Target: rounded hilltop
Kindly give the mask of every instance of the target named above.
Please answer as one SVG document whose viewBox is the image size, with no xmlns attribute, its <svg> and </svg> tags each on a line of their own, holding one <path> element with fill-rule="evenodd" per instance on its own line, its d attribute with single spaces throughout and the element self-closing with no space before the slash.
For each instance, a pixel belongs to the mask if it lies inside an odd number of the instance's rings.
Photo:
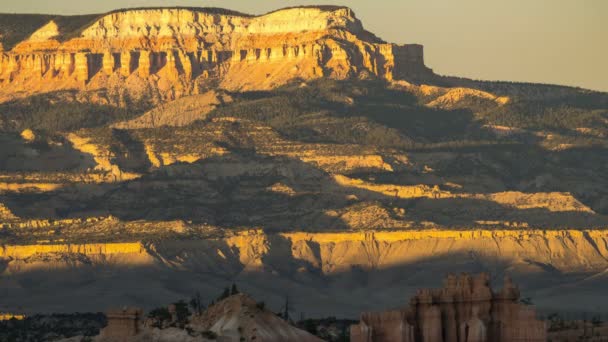
<svg viewBox="0 0 608 342">
<path fill-rule="evenodd" d="M 352 9 L 346 6 L 332 5 L 306 5 L 302 6 L 292 6 L 276 9 L 261 15 L 259 16 L 261 16 L 278 12 L 285 10 L 296 9 L 317 9 L 325 12 L 326 11 L 348 10 L 352 12 L 353 14 Z"/>
<path fill-rule="evenodd" d="M 200 12 L 208 14 L 212 14 L 232 16 L 247 17 L 256 17 L 253 15 L 233 10 L 223 8 L 215 7 L 203 7 L 181 6 L 152 6 L 148 7 L 142 6 L 144 7 L 134 7 L 117 9 L 98 15 L 99 17 L 112 14 L 119 13 L 125 13 L 131 11 L 163 10 L 184 10 Z"/>
<path fill-rule="evenodd" d="M 258 17 L 286 10 L 299 9 L 306 9 L 319 10 L 324 12 L 340 10 L 346 9 L 351 11 L 353 10 L 346 6 L 330 5 L 303 5 L 301 6 L 292 6 L 279 8 L 268 12 L 257 15 L 250 14 L 225 8 L 213 7 L 176 6 L 166 6 L 134 7 L 117 9 L 98 15 L 106 15 L 115 13 L 119 13 L 137 10 L 160 10 L 177 9 L 194 11 L 207 13 L 208 14 L 214 14 L 235 16 L 248 17 Z"/>
</svg>

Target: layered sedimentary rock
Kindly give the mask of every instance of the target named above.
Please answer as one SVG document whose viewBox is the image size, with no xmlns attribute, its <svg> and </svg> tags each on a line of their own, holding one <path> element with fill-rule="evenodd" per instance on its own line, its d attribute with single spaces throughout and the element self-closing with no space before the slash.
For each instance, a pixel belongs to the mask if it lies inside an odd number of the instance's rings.
<svg viewBox="0 0 608 342">
<path fill-rule="evenodd" d="M 281 305 L 287 292 L 301 311 L 309 315 L 335 312 L 345 316 L 353 316 L 362 311 L 393 306 L 396 298 L 408 295 L 423 284 L 433 284 L 451 270 L 484 270 L 496 275 L 511 274 L 542 309 L 554 310 L 555 306 L 580 310 L 590 307 L 587 295 L 594 294 L 591 304 L 605 306 L 603 272 L 608 266 L 607 233 L 603 231 L 463 231 L 420 230 L 416 231 L 329 233 L 284 233 L 270 234 L 259 231 L 248 231 L 217 237 L 209 236 L 203 239 L 168 239 L 143 243 L 54 244 L 8 245 L 0 248 L 1 275 L 5 280 L 0 287 L 6 294 L 5 310 L 18 303 L 29 312 L 52 310 L 97 310 L 116 305 L 135 305 L 147 308 L 164 302 L 161 294 L 178 298 L 187 297 L 192 289 L 207 289 L 205 301 L 213 300 L 212 295 L 226 285 L 227 279 L 232 279 L 273 305 Z M 528 313 L 511 298 L 506 300 L 488 289 L 487 280 L 457 279 L 455 288 L 453 278 L 446 290 L 424 292 L 417 296 L 415 316 L 393 313 L 387 317 L 369 313 L 368 325 L 375 320 L 390 327 L 406 318 L 410 325 L 417 327 L 437 319 L 437 310 L 454 310 L 457 315 L 450 331 L 459 331 L 461 324 L 471 319 L 473 305 L 479 306 L 479 317 L 490 330 L 489 316 L 496 325 L 503 320 L 522 320 Z M 107 287 L 120 281 L 124 286 L 123 296 L 91 298 L 89 280 L 95 280 L 94 293 L 103 293 Z M 164 223 L 146 224 L 139 222 L 123 226 L 114 221 L 113 226 L 124 232 L 151 231 Z M 35 290 L 40 286 L 55 291 L 56 299 L 39 300 L 45 292 Z M 32 295 L 24 296 L 22 288 L 12 285 L 22 282 L 30 287 Z M 63 286 L 63 280 L 51 277 L 59 272 L 71 281 L 70 286 Z M 173 289 L 173 284 L 193 284 L 185 289 Z M 98 226 L 89 228 L 91 232 L 108 231 Z M 411 329 L 404 325 L 403 333 L 409 336 Z M 197 229 L 183 226 L 182 231 L 191 232 Z M 141 279 L 145 279 L 147 288 L 142 292 Z M 580 290 L 571 284 L 588 284 Z M 580 283 L 581 273 L 589 280 Z M 71 231 L 82 229 L 72 225 Z M 106 271 L 113 276 L 106 279 Z M 417 284 L 413 289 L 406 284 Z"/>
<path fill-rule="evenodd" d="M 106 258 L 116 255 L 127 256 L 143 256 L 147 254 L 143 245 L 137 242 L 135 243 L 110 243 L 71 245 L 47 245 L 13 246 L 3 246 L 0 250 L 0 258 L 9 258 L 15 260 L 25 260 L 40 254 L 79 254 L 93 257 L 98 256 L 102 256 Z"/>
<path fill-rule="evenodd" d="M 31 93 L 67 89 L 95 89 L 113 86 L 112 76 L 147 78 L 151 75 L 156 75 L 184 93 L 196 93 L 194 85 L 211 77 L 228 89 L 266 89 L 275 87 L 297 78 L 312 79 L 327 76 L 337 78 L 378 76 L 389 80 L 420 77 L 432 72 L 424 66 L 422 46 L 414 44 L 406 45 L 387 44 L 366 31 L 350 9 L 341 7 L 289 8 L 257 17 L 228 12 L 222 13 L 207 9 L 150 9 L 117 11 L 100 17 L 86 28 L 73 32 L 71 40 L 61 34 L 62 28 L 52 21 L 42 27 L 12 49 L 0 55 L 0 100 L 17 91 Z"/>
<path fill-rule="evenodd" d="M 368 312 L 361 315 L 360 323 L 351 327 L 351 342 L 438 342 L 535 341 L 546 341 L 546 327 L 544 322 L 537 319 L 534 309 L 519 302 L 520 294 L 519 289 L 506 276 L 503 288 L 495 294 L 489 285 L 489 275 L 482 273 L 474 277 L 464 274 L 460 276 L 449 275 L 446 279 L 443 289 L 422 289 L 411 299 L 409 307 L 397 311 L 377 312 Z"/>
</svg>

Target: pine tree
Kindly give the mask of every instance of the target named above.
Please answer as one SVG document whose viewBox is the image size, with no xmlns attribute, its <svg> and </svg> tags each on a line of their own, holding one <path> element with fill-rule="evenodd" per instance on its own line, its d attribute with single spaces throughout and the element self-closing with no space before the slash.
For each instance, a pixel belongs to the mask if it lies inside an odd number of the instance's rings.
<svg viewBox="0 0 608 342">
<path fill-rule="evenodd" d="M 190 301 L 190 306 L 192 307 L 193 311 L 199 315 L 201 315 L 202 311 L 202 305 L 200 293 L 198 290 L 195 295 Z"/>
<path fill-rule="evenodd" d="M 290 322 L 289 313 L 290 308 L 289 305 L 289 298 L 287 295 L 285 298 L 285 305 L 284 309 L 283 319 L 289 323 Z"/>
<path fill-rule="evenodd" d="M 219 300 L 222 300 L 229 297 L 230 295 L 230 289 L 227 287 L 225 287 L 223 292 L 220 297 Z"/>
<path fill-rule="evenodd" d="M 239 293 L 239 292 L 235 283 L 233 283 L 231 288 L 230 295 L 234 295 Z"/>
</svg>

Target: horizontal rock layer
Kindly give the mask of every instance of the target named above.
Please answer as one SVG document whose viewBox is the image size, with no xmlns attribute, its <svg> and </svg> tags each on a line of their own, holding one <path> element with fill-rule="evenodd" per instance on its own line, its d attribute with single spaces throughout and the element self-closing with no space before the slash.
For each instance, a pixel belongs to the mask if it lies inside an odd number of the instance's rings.
<svg viewBox="0 0 608 342">
<path fill-rule="evenodd" d="M 457 231 L 424 230 L 414 231 L 331 233 L 286 233 L 268 234 L 258 231 L 238 233 L 231 236 L 201 240 L 164 240 L 152 243 L 118 243 L 106 244 L 5 246 L 0 249 L 5 290 L 18 296 L 21 286 L 31 287 L 27 279 L 42 277 L 46 283 L 62 282 L 55 278 L 46 278 L 45 272 L 66 274 L 67 279 L 97 279 L 100 287 L 109 282 L 127 282 L 133 277 L 146 277 L 149 287 L 144 294 L 132 297 L 138 290 L 126 284 L 117 305 L 135 304 L 148 305 L 161 301 L 158 296 L 169 296 L 165 286 L 174 287 L 174 281 L 165 284 L 165 279 L 178 279 L 182 282 L 219 290 L 227 282 L 234 280 L 260 298 L 279 305 L 287 288 L 299 309 L 306 312 L 341 312 L 347 315 L 356 315 L 359 311 L 387 307 L 398 298 L 404 298 L 418 287 L 437 282 L 451 270 L 486 271 L 499 278 L 509 273 L 544 311 L 556 306 L 554 297 L 558 291 L 561 309 L 584 309 L 590 294 L 599 294 L 603 289 L 594 285 L 594 281 L 601 281 L 603 272 L 608 266 L 608 232 L 600 230 Z M 42 304 L 23 299 L 30 310 L 40 310 L 57 305 L 47 298 Z M 71 280 L 70 291 L 80 292 L 80 280 Z M 80 306 L 68 304 L 63 304 L 64 310 L 85 309 Z M 191 295 L 191 287 L 176 290 L 183 296 Z M 356 299 L 344 297 L 344 291 L 360 294 Z M 90 309 L 103 305 L 92 301 Z M 321 299 L 328 295 L 335 296 L 331 301 Z M 417 285 L 413 288 L 406 287 L 410 281 Z M 81 295 L 91 297 L 88 290 Z"/>
<path fill-rule="evenodd" d="M 219 80 L 222 87 L 229 89 L 270 89 L 294 79 L 312 79 L 327 76 L 341 79 L 358 75 L 373 75 L 387 79 L 415 77 L 431 73 L 424 65 L 422 46 L 414 44 L 406 45 L 386 44 L 364 29 L 350 9 L 323 10 L 312 8 L 285 9 L 259 17 L 212 14 L 197 10 L 175 9 L 128 10 L 103 16 L 70 39 L 62 40 L 61 31 L 53 21 L 47 24 L 9 51 L 0 54 L 0 99 L 17 92 L 33 93 L 69 89 L 95 89 L 109 87 L 113 82 L 110 76 L 123 77 L 135 76 L 145 80 L 153 75 L 186 93 L 197 93 L 195 85 L 210 78 Z M 106 76 L 87 88 L 87 84 L 96 76 Z"/>
</svg>

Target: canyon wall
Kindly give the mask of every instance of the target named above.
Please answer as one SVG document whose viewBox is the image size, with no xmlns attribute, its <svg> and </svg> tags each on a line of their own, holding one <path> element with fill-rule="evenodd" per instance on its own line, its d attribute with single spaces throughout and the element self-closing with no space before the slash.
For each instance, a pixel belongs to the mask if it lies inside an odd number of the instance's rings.
<svg viewBox="0 0 608 342">
<path fill-rule="evenodd" d="M 84 310 L 82 302 L 90 309 L 103 309 L 108 299 L 118 305 L 153 305 L 171 298 L 185 298 L 199 289 L 211 300 L 222 287 L 233 281 L 248 292 L 273 304 L 280 305 L 287 293 L 301 312 L 320 314 L 334 312 L 355 317 L 361 311 L 391 307 L 396 298 L 403 298 L 422 286 L 430 286 L 454 269 L 471 272 L 487 271 L 496 279 L 509 274 L 544 312 L 558 306 L 563 310 L 592 310 L 608 303 L 598 301 L 608 265 L 608 232 L 600 230 L 512 231 L 467 230 L 421 230 L 417 231 L 368 231 L 344 233 L 285 233 L 269 234 L 259 231 L 242 232 L 223 237 L 200 240 L 165 240 L 143 243 L 122 243 L 91 245 L 51 245 L 5 246 L 0 249 L 3 283 L 1 287 L 8 295 L 7 307 L 18 304 L 31 310 L 59 309 L 70 311 Z M 33 279 L 39 279 L 41 284 L 57 290 L 57 304 L 50 298 L 38 304 Z M 121 293 L 111 297 L 91 298 L 110 284 L 122 284 Z M 66 290 L 77 294 L 81 301 L 74 303 L 60 303 Z M 66 275 L 60 279 L 49 276 L 59 272 Z M 93 278 L 96 282 L 93 289 L 87 285 Z M 59 285 L 69 279 L 69 287 Z"/>
<path fill-rule="evenodd" d="M 0 54 L 0 100 L 14 98 L 19 91 L 27 94 L 69 89 L 91 90 L 110 88 L 118 82 L 129 88 L 138 88 L 128 82 L 124 84 L 124 78 L 139 78 L 160 88 L 177 88 L 174 98 L 184 93 L 197 93 L 197 84 L 204 83 L 211 79 L 218 81 L 223 88 L 234 90 L 253 89 L 269 89 L 286 83 L 294 79 L 313 79 L 326 76 L 342 79 L 357 76 L 375 76 L 391 80 L 395 78 L 414 78 L 432 72 L 424 66 L 422 45 L 388 45 L 367 31 L 349 8 L 297 8 L 281 10 L 258 17 L 233 14 L 220 14 L 204 9 L 157 9 L 117 11 L 100 17 L 86 28 L 71 33 L 73 37 L 67 38 L 63 28 L 51 21 L 12 49 Z"/>
<path fill-rule="evenodd" d="M 107 256 L 123 254 L 145 254 L 144 246 L 140 243 L 137 242 L 133 243 L 109 243 L 87 244 L 76 244 L 24 245 L 0 246 L 0 258 L 15 260 L 23 260 L 41 254 L 80 254 L 88 256 L 104 255 Z"/>
<path fill-rule="evenodd" d="M 169 265 L 181 264 L 181 267 L 188 267 L 188 262 L 213 257 L 219 263 L 231 264 L 237 268 L 224 268 L 225 272 L 237 273 L 246 269 L 255 270 L 258 266 L 281 267 L 286 258 L 294 262 L 308 265 L 327 275 L 348 271 L 354 265 L 368 270 L 384 269 L 417 263 L 443 256 L 475 253 L 481 260 L 489 265 L 501 263 L 514 264 L 532 260 L 536 263 L 550 265 L 561 272 L 600 271 L 608 267 L 608 232 L 603 230 L 440 230 L 339 232 L 333 233 L 305 233 L 301 232 L 269 234 L 256 230 L 234 234 L 223 238 L 213 238 L 202 240 L 165 240 L 144 244 L 137 242 L 131 243 L 34 245 L 0 246 L 0 258 L 11 261 L 24 260 L 40 254 L 68 254 L 90 256 L 106 255 L 147 254 L 155 256 L 159 262 Z M 275 265 L 269 256 L 276 253 L 275 249 L 282 253 L 280 263 Z M 196 266 L 198 271 L 213 271 Z"/>
</svg>

